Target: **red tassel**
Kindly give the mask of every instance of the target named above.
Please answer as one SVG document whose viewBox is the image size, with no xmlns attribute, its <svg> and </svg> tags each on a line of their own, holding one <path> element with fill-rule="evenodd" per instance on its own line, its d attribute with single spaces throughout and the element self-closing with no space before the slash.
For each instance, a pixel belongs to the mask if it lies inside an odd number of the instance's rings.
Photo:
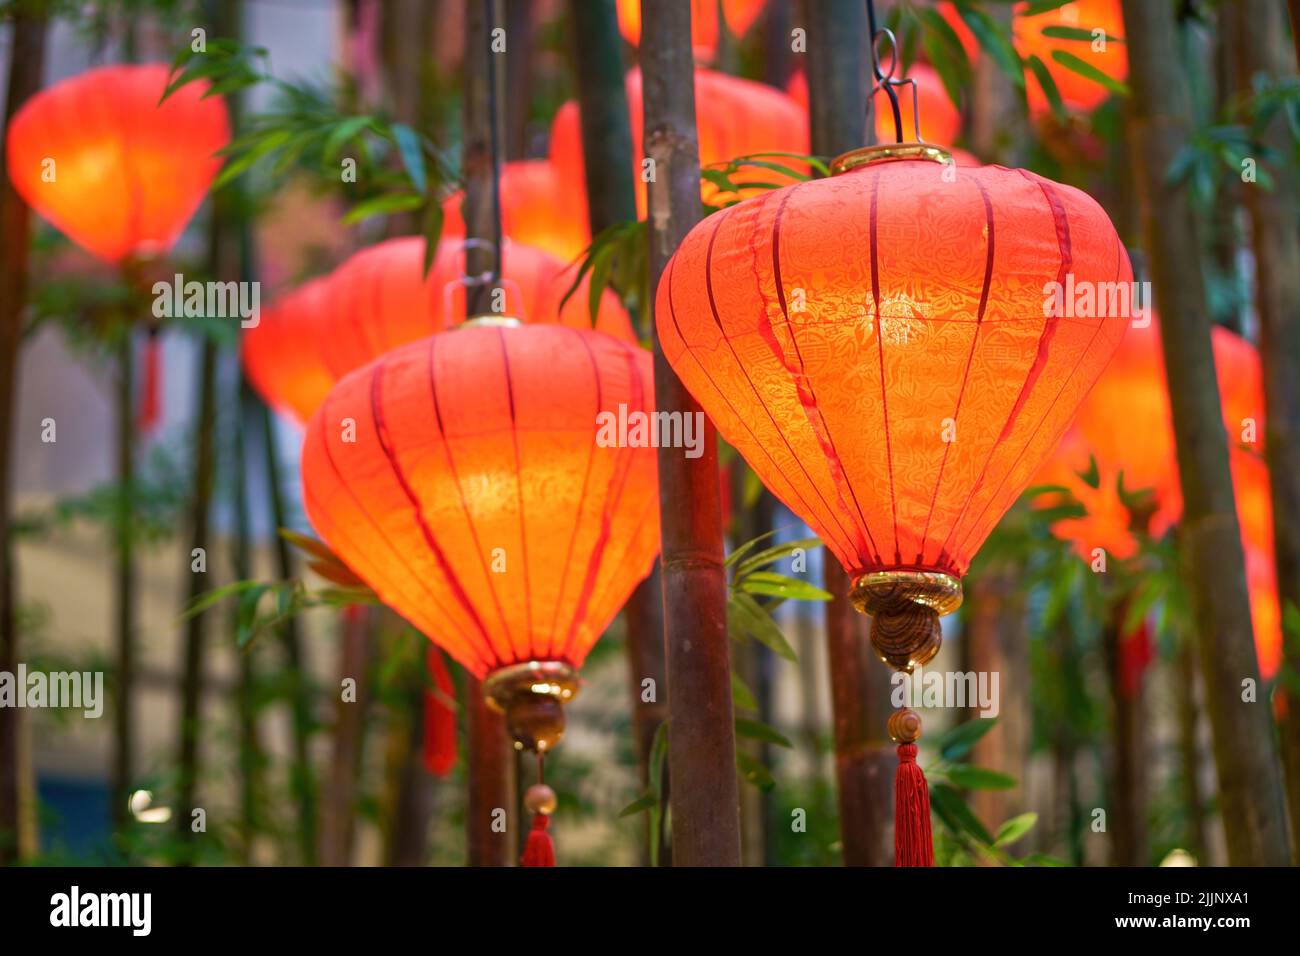
<svg viewBox="0 0 1300 956">
<path fill-rule="evenodd" d="M 536 813 L 533 818 L 532 827 L 528 835 L 520 866 L 529 867 L 554 867 L 556 862 L 553 842 L 548 832 L 549 818 L 546 814 Z"/>
<path fill-rule="evenodd" d="M 425 692 L 424 698 L 423 753 L 425 768 L 432 774 L 445 778 L 455 767 L 457 760 L 457 747 L 455 714 L 448 702 L 455 697 L 454 686 L 441 653 L 436 647 L 430 646 L 427 657 L 427 668 L 433 687 Z"/>
<path fill-rule="evenodd" d="M 137 420 L 137 429 L 145 434 L 151 432 L 161 419 L 161 346 L 158 335 L 151 331 L 145 344 L 140 392 L 138 397 Z"/>
<path fill-rule="evenodd" d="M 920 867 L 934 866 L 928 787 L 923 773 L 916 761 L 918 747 L 914 744 L 900 744 L 897 749 L 899 760 L 895 784 L 895 866 Z"/>
<path fill-rule="evenodd" d="M 1136 697 L 1141 688 L 1145 672 L 1154 657 L 1154 651 L 1148 627 L 1143 619 L 1133 631 L 1120 637 L 1119 642 L 1119 680 L 1121 692 L 1128 698 Z"/>
</svg>

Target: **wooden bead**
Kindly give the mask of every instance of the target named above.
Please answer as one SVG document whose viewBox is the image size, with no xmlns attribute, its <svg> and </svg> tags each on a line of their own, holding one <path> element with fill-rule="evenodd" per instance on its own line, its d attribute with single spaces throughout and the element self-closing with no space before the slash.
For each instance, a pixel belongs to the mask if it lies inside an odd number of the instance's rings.
<svg viewBox="0 0 1300 956">
<path fill-rule="evenodd" d="M 530 785 L 526 791 L 524 797 L 524 806 L 530 813 L 548 815 L 553 813 L 557 806 L 558 801 L 555 791 L 547 785 L 542 783 Z"/>
<path fill-rule="evenodd" d="M 894 712 L 889 718 L 887 726 L 891 739 L 897 743 L 904 744 L 914 743 L 921 737 L 922 724 L 920 716 L 914 711 L 909 708 L 903 708 Z"/>
<path fill-rule="evenodd" d="M 914 667 L 928 663 L 938 652 L 942 643 L 942 634 L 938 613 L 927 605 L 903 601 L 878 609 L 872 621 L 871 642 L 880 658 L 895 669 L 910 672 Z"/>
</svg>

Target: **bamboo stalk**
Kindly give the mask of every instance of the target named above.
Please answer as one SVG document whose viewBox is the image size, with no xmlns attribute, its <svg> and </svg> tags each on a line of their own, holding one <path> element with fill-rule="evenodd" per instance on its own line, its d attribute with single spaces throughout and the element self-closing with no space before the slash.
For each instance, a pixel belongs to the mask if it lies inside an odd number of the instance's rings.
<svg viewBox="0 0 1300 956">
<path fill-rule="evenodd" d="M 1254 289 L 1260 328 L 1260 351 L 1267 418 L 1265 452 L 1270 472 L 1278 598 L 1284 608 L 1289 604 L 1300 610 L 1300 353 L 1300 207 L 1297 177 L 1291 162 L 1266 163 L 1274 184 L 1269 191 L 1256 182 L 1242 185 L 1252 225 L 1251 235 L 1256 271 Z M 1220 7 L 1220 16 L 1235 22 L 1235 92 L 1249 96 L 1254 79 L 1262 74 L 1273 79 L 1295 79 L 1296 63 L 1285 41 L 1287 17 L 1279 3 L 1243 0 Z M 1300 696 L 1281 683 L 1278 692 L 1285 700 L 1280 730 L 1290 812 L 1293 862 L 1300 862 Z M 1276 116 L 1265 132 L 1265 142 L 1281 157 L 1288 157 L 1293 146 L 1285 117 Z M 1294 636 L 1285 643 L 1286 668 L 1300 675 L 1300 640 Z"/>
<path fill-rule="evenodd" d="M 1162 310 L 1161 332 L 1184 503 L 1183 538 L 1208 714 L 1212 729 L 1221 805 L 1231 865 L 1282 865 L 1289 861 L 1287 823 L 1272 724 L 1266 703 L 1244 699 L 1243 680 L 1259 685 L 1241 543 L 1211 343 L 1195 217 L 1184 184 L 1169 182 L 1167 171 L 1188 139 L 1188 108 L 1180 68 L 1172 6 L 1140 0 L 1123 0 L 1125 38 L 1130 50 L 1130 125 L 1133 166 L 1154 287 Z"/>
<path fill-rule="evenodd" d="M 16 399 L 17 372 L 26 289 L 30 210 L 11 185 L 6 158 L 0 155 L 0 243 L 6 251 L 0 258 L 0 671 L 15 672 L 20 658 L 20 635 L 16 619 L 17 599 L 16 571 L 10 535 L 12 500 L 11 450 Z M 0 707 L 0 866 L 24 858 L 34 848 L 24 846 L 22 820 L 24 815 L 22 775 L 19 758 L 21 709 Z M 41 8 L 34 5 L 20 5 L 13 11 L 4 128 L 19 108 L 40 87 L 45 48 L 46 24 Z"/>
<path fill-rule="evenodd" d="M 261 781 L 262 751 L 259 737 L 256 706 L 256 673 L 254 655 L 239 650 L 236 701 L 236 714 L 238 731 L 240 820 L 239 825 L 241 861 L 244 865 L 252 864 L 253 847 L 259 827 L 259 800 L 262 789 Z M 238 417 L 231 434 L 231 480 L 234 497 L 235 529 L 233 553 L 233 569 L 237 580 L 248 580 L 252 573 L 249 507 L 246 478 L 245 424 L 251 420 L 256 401 L 249 390 L 241 368 L 236 376 L 233 391 Z M 232 619 L 232 630 L 237 626 L 237 619 Z"/>
<path fill-rule="evenodd" d="M 655 359 L 655 408 L 704 422 L 703 455 L 688 460 L 679 448 L 658 449 L 666 654 L 671 701 L 669 720 L 669 768 L 674 783 L 670 799 L 674 866 L 739 866 L 740 838 L 730 662 L 726 620 L 727 585 L 724 570 L 716 430 L 666 361 L 656 336 Z M 649 186 L 649 288 L 655 289 L 669 257 L 700 216 L 699 154 L 696 128 L 689 0 L 646 0 L 642 3 L 643 143 L 655 170 Z"/>
<path fill-rule="evenodd" d="M 370 635 L 373 616 L 368 608 L 357 606 L 345 610 L 343 616 L 339 676 L 332 741 L 333 748 L 322 799 L 318 859 L 322 866 L 345 866 L 350 863 L 353 843 L 355 803 L 359 786 L 364 745 L 370 651 Z M 353 702 L 344 701 L 340 689 L 342 680 L 351 678 L 356 681 L 357 695 Z"/>
<path fill-rule="evenodd" d="M 502 141 L 500 109 L 493 116 L 490 89 L 504 89 L 504 55 L 489 53 L 489 30 L 502 22 L 500 6 L 495 0 L 467 0 L 464 108 L 462 157 L 465 185 L 463 216 L 466 226 L 466 237 L 494 242 L 501 234 L 500 216 L 494 196 L 499 175 L 499 157 L 493 145 Z M 486 706 L 480 680 L 466 680 L 464 710 L 467 725 L 469 786 L 467 814 L 469 861 L 471 866 L 507 866 L 513 860 L 513 833 L 494 829 L 496 809 L 509 813 L 515 806 L 508 760 L 509 751 L 503 717 Z M 469 248 L 466 252 L 466 272 L 471 275 L 502 267 L 490 254 Z M 470 315 L 488 311 L 492 289 L 486 285 L 467 289 L 467 309 Z"/>
</svg>

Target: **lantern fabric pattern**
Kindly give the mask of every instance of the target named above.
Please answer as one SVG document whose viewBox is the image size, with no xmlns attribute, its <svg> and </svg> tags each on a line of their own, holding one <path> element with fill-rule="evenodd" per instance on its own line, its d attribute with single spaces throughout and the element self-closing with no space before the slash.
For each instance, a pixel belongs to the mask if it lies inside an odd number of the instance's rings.
<svg viewBox="0 0 1300 956">
<path fill-rule="evenodd" d="M 203 97 L 208 86 L 198 82 L 185 85 L 159 105 L 170 71 L 164 64 L 109 66 L 93 69 L 56 84 L 32 97 L 14 116 L 8 133 L 7 164 L 16 191 L 45 219 L 94 256 L 109 263 L 161 254 L 170 248 L 195 212 L 223 162 L 217 154 L 230 140 L 226 108 L 218 96 Z"/>
<path fill-rule="evenodd" d="M 1055 446 L 1124 334 L 1127 317 L 1045 317 L 1044 286 L 1073 274 L 1077 282 L 1131 282 L 1129 260 L 1105 212 L 1085 194 L 1023 170 L 987 167 L 952 169 L 934 162 L 906 159 L 871 163 L 825 179 L 777 190 L 709 217 L 691 232 L 674 255 L 657 290 L 656 321 L 665 356 L 720 429 L 776 495 L 813 527 L 851 575 L 903 567 L 960 576 L 985 538 Z"/>
<path fill-rule="evenodd" d="M 401 237 L 370 246 L 353 255 L 331 274 L 265 311 L 259 324 L 246 332 L 243 341 L 244 363 L 254 387 L 274 407 L 291 411 L 300 421 L 307 421 L 333 385 L 343 375 L 394 348 L 453 326 L 464 313 L 464 294 L 457 285 L 464 274 L 464 240 L 443 238 L 426 277 L 423 264 L 425 244 L 421 237 Z M 506 242 L 502 253 L 506 313 L 525 322 L 591 327 L 586 278 L 561 309 L 575 274 L 549 255 L 522 244 Z M 612 291 L 603 292 L 595 328 L 628 342 L 637 341 L 626 312 Z"/>
<path fill-rule="evenodd" d="M 604 439 L 601 414 L 633 416 L 653 409 L 652 362 L 647 350 L 589 329 L 536 325 L 515 327 L 466 327 L 400 347 L 339 381 L 309 425 L 302 456 L 304 502 L 313 527 L 339 556 L 378 596 L 478 677 L 522 662 L 557 661 L 577 668 L 639 581 L 648 573 L 659 548 L 656 449 Z M 355 422 L 355 441 L 349 441 L 348 422 Z"/>
<path fill-rule="evenodd" d="M 548 159 L 511 161 L 503 166 L 499 183 L 503 235 L 514 241 L 542 250 L 567 263 L 579 258 L 591 242 L 585 203 L 585 188 L 580 169 L 576 178 L 571 170 L 566 178 Z M 462 212 L 463 192 L 456 192 L 443 201 L 444 222 L 443 237 L 463 238 L 465 230 Z"/>
<path fill-rule="evenodd" d="M 704 167 L 723 164 L 741 156 L 767 152 L 806 153 L 809 145 L 808 120 L 805 111 L 788 95 L 769 86 L 714 71 L 697 69 L 694 73 L 700 163 Z M 552 122 L 550 158 L 562 182 L 582 184 L 585 178 L 578 102 L 570 101 L 562 105 Z M 625 80 L 632 140 L 638 216 L 646 216 L 646 189 L 640 172 L 643 159 L 643 116 L 641 71 L 631 70 Z M 742 168 L 730 178 L 737 183 L 772 181 L 781 174 L 763 168 Z M 719 194 L 714 183 L 702 183 L 702 198 L 715 206 L 734 196 Z M 796 160 L 779 159 L 775 161 L 802 171 L 807 169 Z M 744 195 L 766 191 L 758 188 L 743 191 Z M 580 215 L 586 220 L 585 200 Z"/>
</svg>

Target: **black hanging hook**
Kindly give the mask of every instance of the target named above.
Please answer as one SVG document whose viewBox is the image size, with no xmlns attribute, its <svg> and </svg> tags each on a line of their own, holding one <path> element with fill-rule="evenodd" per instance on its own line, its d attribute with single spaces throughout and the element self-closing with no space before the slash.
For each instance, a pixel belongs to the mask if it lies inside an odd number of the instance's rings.
<svg viewBox="0 0 1300 956">
<path fill-rule="evenodd" d="M 898 64 L 898 40 L 889 28 L 878 28 L 874 0 L 866 0 L 872 67 L 874 82 L 869 98 L 868 107 L 869 113 L 877 92 L 883 88 L 889 99 L 895 131 L 895 142 L 904 143 L 901 110 L 895 87 L 906 85 L 912 87 L 914 136 L 917 142 L 922 142 L 919 129 L 919 109 L 916 81 L 908 77 L 896 78 L 892 75 Z M 891 56 L 888 72 L 882 70 L 877 46 L 882 38 L 889 41 Z"/>
</svg>

